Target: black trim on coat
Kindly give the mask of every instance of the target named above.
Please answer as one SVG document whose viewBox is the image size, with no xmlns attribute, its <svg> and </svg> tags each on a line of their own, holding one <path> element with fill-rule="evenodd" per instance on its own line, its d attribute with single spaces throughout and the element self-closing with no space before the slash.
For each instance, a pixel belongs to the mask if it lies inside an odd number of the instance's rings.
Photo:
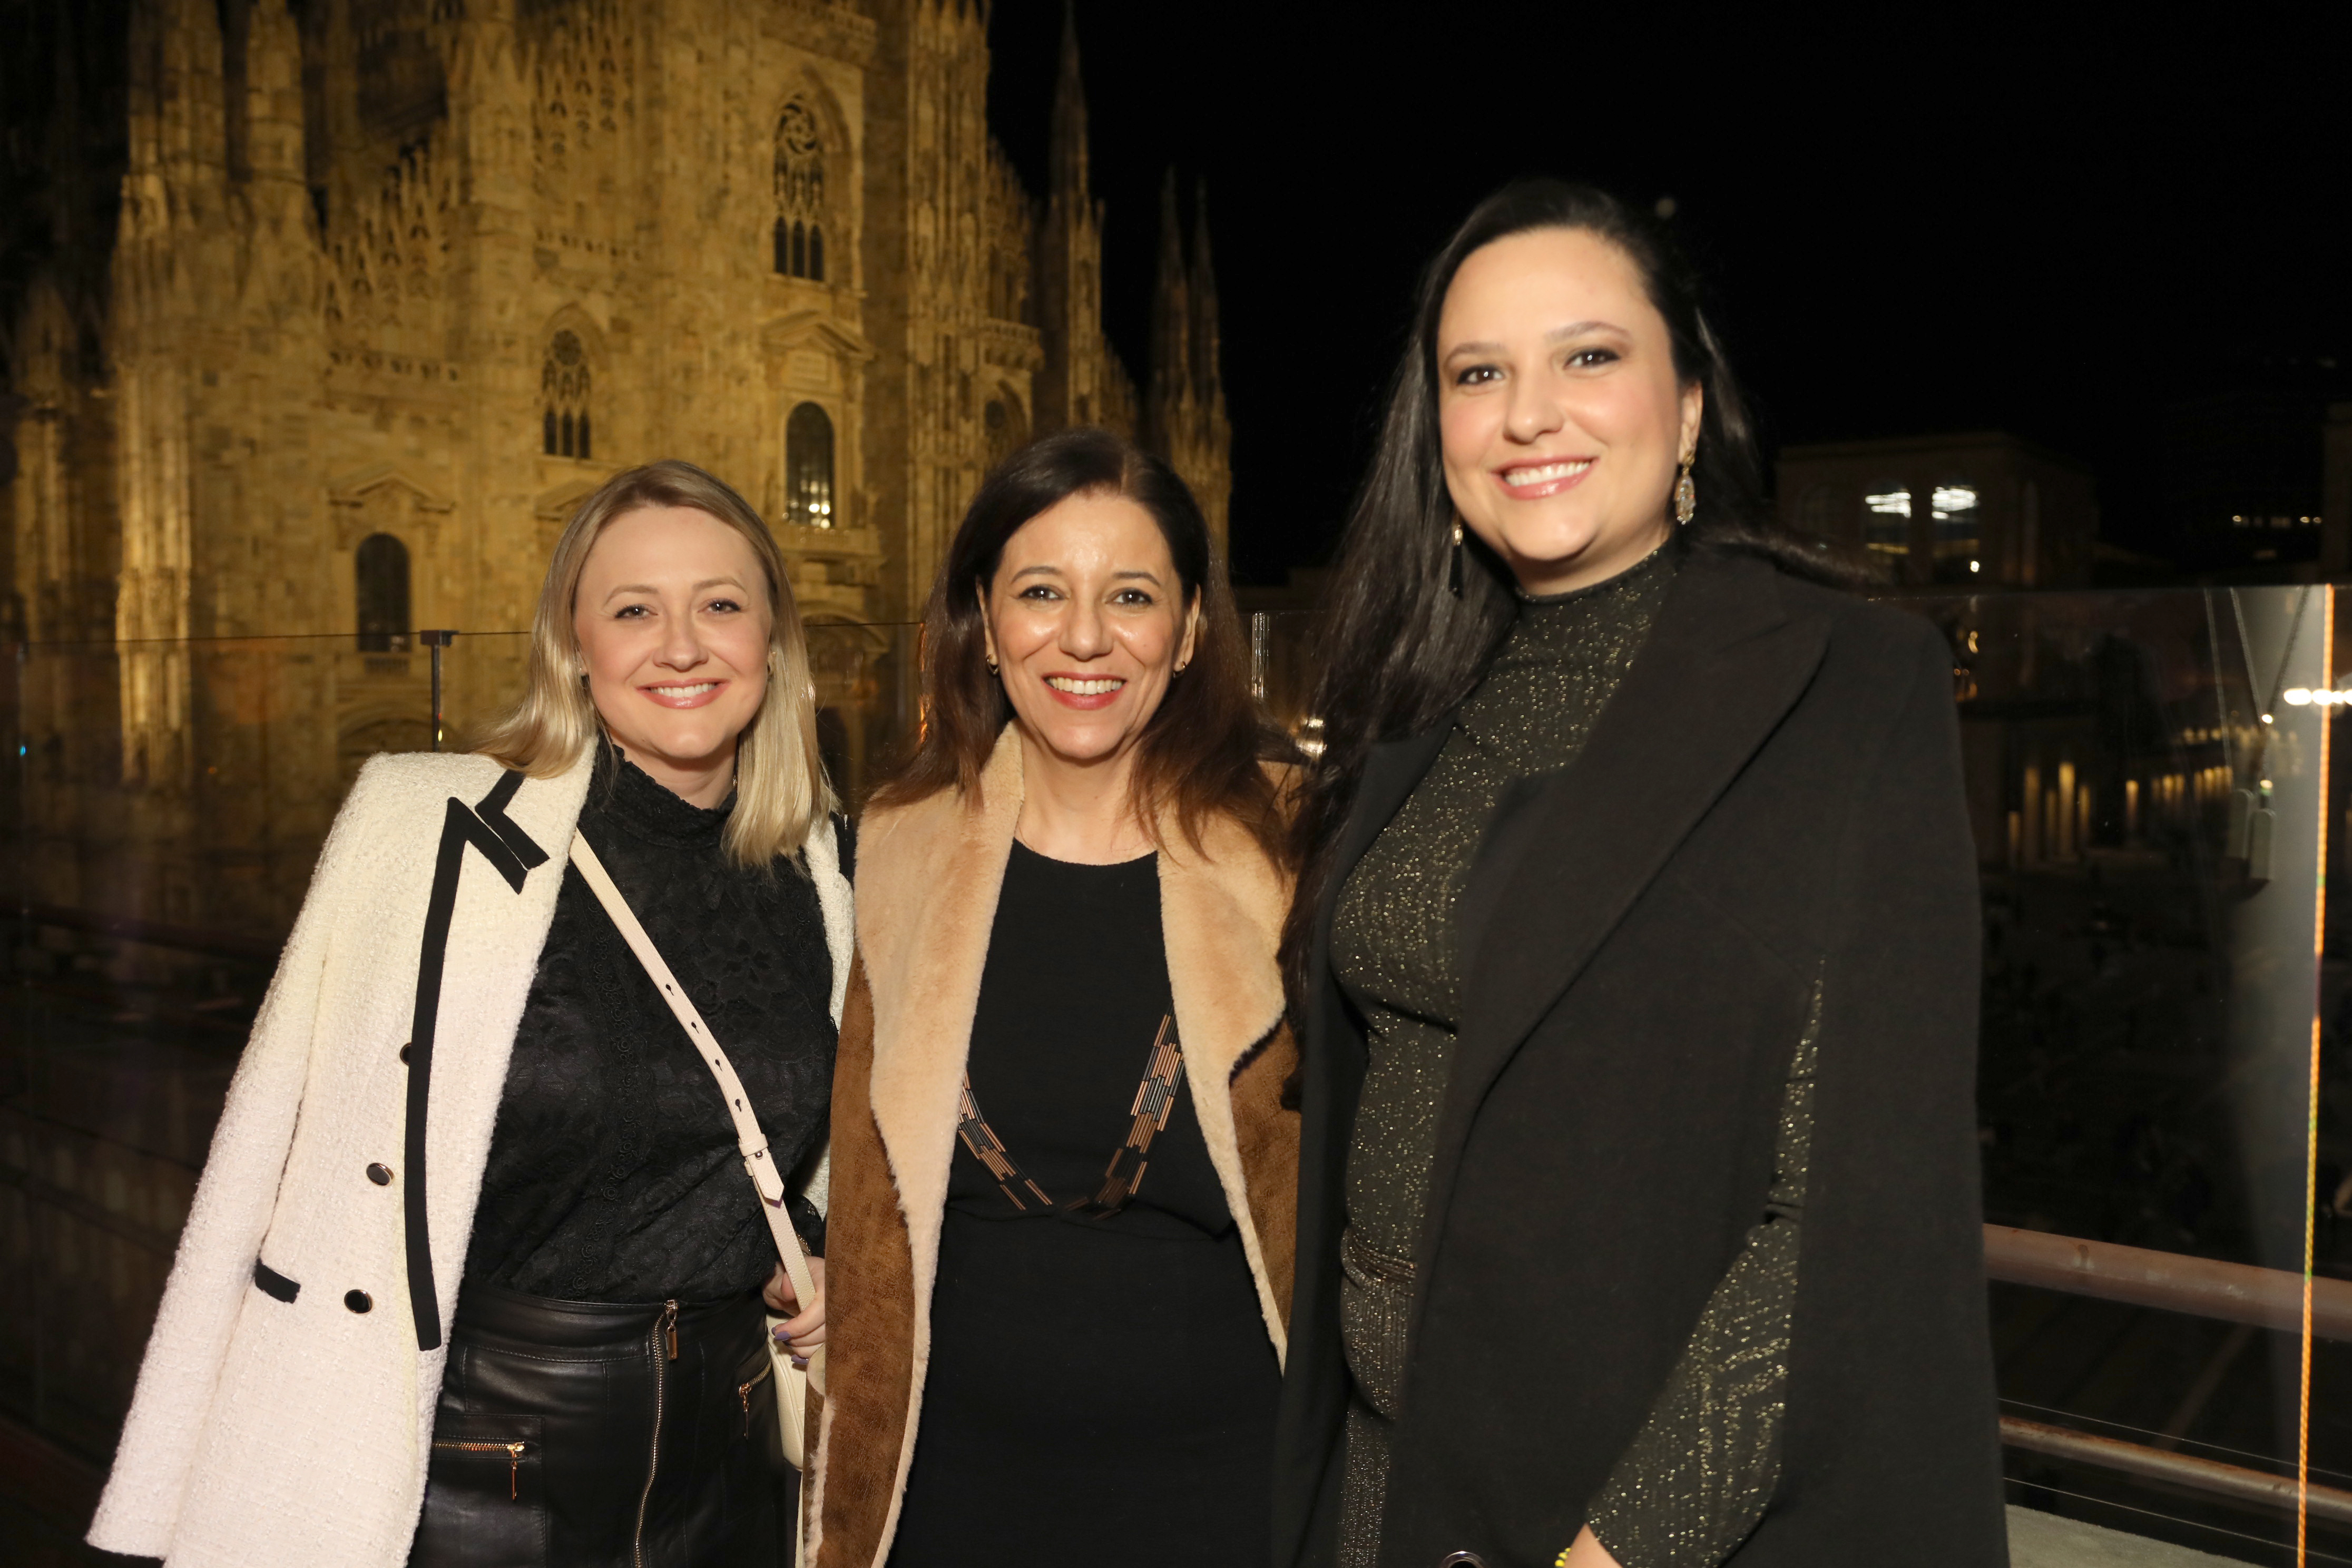
<svg viewBox="0 0 2352 1568">
<path fill-rule="evenodd" d="M 546 863 L 550 856 L 508 817 L 506 809 L 518 792 L 526 774 L 509 769 L 474 810 L 477 816 L 500 840 L 526 872 Z M 519 893 L 521 879 L 509 872 L 507 878 Z"/>
<path fill-rule="evenodd" d="M 296 1300 L 300 1288 L 299 1283 L 274 1271 L 257 1257 L 253 1268 L 253 1280 L 256 1286 L 267 1295 L 281 1302 L 290 1304 Z"/>
<path fill-rule="evenodd" d="M 426 1148 L 430 1078 L 444 965 L 466 845 L 473 844 L 519 895 L 530 870 L 547 862 L 549 856 L 505 815 L 525 775 L 509 769 L 474 809 L 452 795 L 447 801 L 421 947 L 412 1034 L 408 1048 L 409 1074 L 405 1108 L 404 1201 L 406 1265 L 412 1314 L 420 1351 L 436 1350 L 442 1342 L 436 1290 L 433 1274 L 427 1209 Z"/>
</svg>

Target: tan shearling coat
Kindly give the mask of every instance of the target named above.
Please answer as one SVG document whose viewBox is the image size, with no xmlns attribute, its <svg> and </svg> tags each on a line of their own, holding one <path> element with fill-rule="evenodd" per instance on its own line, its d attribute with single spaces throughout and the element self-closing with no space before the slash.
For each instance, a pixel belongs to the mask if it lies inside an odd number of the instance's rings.
<svg viewBox="0 0 2352 1568">
<path fill-rule="evenodd" d="M 949 791 L 905 808 L 874 812 L 862 823 L 856 880 L 860 957 L 845 1008 L 835 1079 L 828 1244 L 828 1385 L 812 1559 L 822 1568 L 879 1568 L 888 1555 L 918 1431 L 929 1343 L 930 1304 L 957 1123 L 957 1104 L 995 911 L 1023 797 L 1021 741 L 1008 727 L 984 772 L 977 802 Z M 1159 863 L 1168 970 L 1192 1103 L 1251 1267 L 1272 1344 L 1285 1354 L 1293 1272 L 1299 1116 L 1279 1103 L 1297 1052 L 1286 1025 L 1276 951 L 1290 884 L 1238 825 L 1220 820 L 1203 830 L 1199 851 L 1170 823 Z"/>
</svg>

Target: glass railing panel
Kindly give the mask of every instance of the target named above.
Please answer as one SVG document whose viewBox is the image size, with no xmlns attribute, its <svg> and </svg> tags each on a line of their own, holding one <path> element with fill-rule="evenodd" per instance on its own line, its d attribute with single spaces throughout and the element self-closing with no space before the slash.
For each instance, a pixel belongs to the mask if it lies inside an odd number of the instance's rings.
<svg viewBox="0 0 2352 1568">
<path fill-rule="evenodd" d="M 2291 1559 L 2295 1510 L 2028 1444 L 2032 1426 L 2292 1481 L 2306 1451 L 2312 1484 L 2352 1492 L 2352 1353 L 2329 1331 L 2332 1289 L 2352 1290 L 2352 1103 L 2338 1044 L 2352 956 L 2324 875 L 2344 852 L 2352 759 L 2337 748 L 2345 659 L 2331 589 L 1904 597 L 1890 604 L 1936 623 L 1947 639 L 1985 912 L 1980 1099 L 1986 1216 L 2000 1230 L 2111 1247 L 2236 1268 L 2290 1290 L 2286 1319 L 2252 1322 L 2182 1308 L 2178 1280 L 2126 1300 L 1996 1260 L 1991 1298 L 2013 1502 L 2247 1562 Z M 432 648 L 326 637 L 16 648 L 0 676 L 8 754 L 0 772 L 0 886 L 14 914 L 0 1050 L 0 1411 L 94 1461 L 109 1453 L 227 1079 L 332 815 L 366 756 L 436 743 Z M 919 728 L 919 627 L 823 624 L 809 628 L 821 745 L 844 795 L 857 801 Z M 460 631 L 440 648 L 439 744 L 460 749 L 523 690 L 528 638 L 509 627 Z M 1318 618 L 1286 613 L 1252 622 L 1253 672 L 1269 714 L 1310 745 Z M 2315 1507 L 2307 1544 L 2313 1561 L 2352 1560 L 2352 1530 Z M 2306 1239 L 2317 1333 L 2301 1331 Z"/>
<path fill-rule="evenodd" d="M 819 745 L 836 791 L 852 809 L 861 803 L 886 770 L 917 737 L 919 729 L 921 627 L 915 624 L 853 624 L 819 621 L 807 626 L 807 639 L 818 708 Z"/>
<path fill-rule="evenodd" d="M 2314 1184 L 2334 1189 L 2349 1153 L 2335 1117 L 2312 1115 L 2342 963 L 2324 947 L 2330 824 L 2342 822 L 2344 764 L 2326 694 L 2335 687 L 2335 592 L 2322 585 L 2163 592 L 1903 597 L 1890 603 L 1936 622 L 1950 647 L 1969 803 L 1982 878 L 1984 933 L 1979 1103 L 1993 1318 L 2013 1502 L 2248 1561 L 2292 1561 L 2298 1534 L 2293 1480 L 2352 1488 L 2352 1433 L 2336 1390 L 2352 1365 L 2336 1341 L 2304 1333 L 2298 1305 L 2308 1261 L 2320 1293 L 2352 1272 L 2352 1239 L 2321 1225 Z M 2051 1235 L 2139 1251 L 2075 1250 L 2111 1277 L 2138 1268 L 2155 1282 L 2135 1299 L 2115 1299 L 2115 1279 L 2050 1281 L 2035 1275 L 2033 1248 Z M 2237 1266 L 2231 1288 L 2273 1294 L 2288 1310 L 2268 1325 L 2210 1314 L 2227 1300 L 2192 1287 L 2212 1274 L 2189 1259 Z M 2313 1513 L 2305 1546 L 2316 1560 L 2352 1560 L 2352 1521 Z M 2258 1501 L 2259 1478 L 2287 1478 L 2288 1507 Z M 2155 1473 L 2174 1455 L 2240 1471 Z M 2101 1448 L 2036 1430 L 2052 1426 L 2129 1447 Z"/>
</svg>

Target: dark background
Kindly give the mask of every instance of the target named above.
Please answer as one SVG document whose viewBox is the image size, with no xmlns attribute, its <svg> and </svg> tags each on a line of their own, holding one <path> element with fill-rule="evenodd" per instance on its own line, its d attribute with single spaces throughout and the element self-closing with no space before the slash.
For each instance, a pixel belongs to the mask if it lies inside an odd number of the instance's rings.
<svg viewBox="0 0 2352 1568">
<path fill-rule="evenodd" d="M 1885 7 L 1841 16 L 1802 8 L 1463 4 L 1334 5 L 1086 0 L 1075 12 L 1090 108 L 1095 191 L 1109 204 L 1105 269 L 1109 331 L 1131 367 L 1143 362 L 1162 170 L 1207 179 L 1234 442 L 1233 542 L 1238 574 L 1265 582 L 1328 551 L 1363 463 L 1375 408 L 1398 352 L 1415 271 L 1481 195 L 1517 173 L 1549 173 L 1596 182 L 1643 205 L 1672 196 L 1675 228 L 1717 290 L 1717 317 L 1773 445 L 1971 429 L 2008 429 L 2094 467 L 2105 541 L 2199 568 L 2181 498 L 2221 483 L 2318 510 L 2319 422 L 2326 397 L 2350 395 L 2337 356 L 2352 354 L 2350 51 L 2318 21 L 2327 9 L 2049 7 L 2008 17 L 1975 7 Z M 1033 192 L 1045 190 L 1046 130 L 1064 6 L 1056 0 L 996 0 L 990 119 Z"/>
</svg>

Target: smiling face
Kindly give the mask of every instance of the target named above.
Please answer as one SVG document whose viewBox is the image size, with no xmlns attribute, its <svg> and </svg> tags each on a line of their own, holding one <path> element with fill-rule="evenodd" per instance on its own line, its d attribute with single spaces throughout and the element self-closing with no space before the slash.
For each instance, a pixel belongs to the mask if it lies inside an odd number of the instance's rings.
<svg viewBox="0 0 2352 1568">
<path fill-rule="evenodd" d="M 1190 659 L 1198 617 L 1197 597 L 1188 605 L 1164 535 L 1143 507 L 1117 494 L 1081 494 L 1066 498 L 1022 526 L 1007 541 L 983 601 L 988 648 L 1024 732 L 1058 763 L 1088 767 L 1122 763 L 1162 700 L 1177 669 Z"/>
<path fill-rule="evenodd" d="M 1586 229 L 1543 228 L 1509 236 L 1472 252 L 1454 275 L 1441 310 L 1437 345 L 1438 410 L 1447 488 L 1465 524 L 1500 556 L 1529 593 L 1557 593 L 1608 579 L 1638 561 L 1673 531 L 1668 504 L 1679 464 L 1698 438 L 1701 390 L 1678 381 L 1666 321 L 1649 300 L 1634 262 L 1616 245 Z"/>
<path fill-rule="evenodd" d="M 661 506 L 626 513 L 602 529 L 583 565 L 574 599 L 574 629 L 593 703 L 613 740 L 646 773 L 695 805 L 715 807 L 730 785 L 738 738 L 758 711 L 766 692 L 772 616 L 765 573 L 748 542 L 733 529 L 699 510 Z"/>
</svg>

